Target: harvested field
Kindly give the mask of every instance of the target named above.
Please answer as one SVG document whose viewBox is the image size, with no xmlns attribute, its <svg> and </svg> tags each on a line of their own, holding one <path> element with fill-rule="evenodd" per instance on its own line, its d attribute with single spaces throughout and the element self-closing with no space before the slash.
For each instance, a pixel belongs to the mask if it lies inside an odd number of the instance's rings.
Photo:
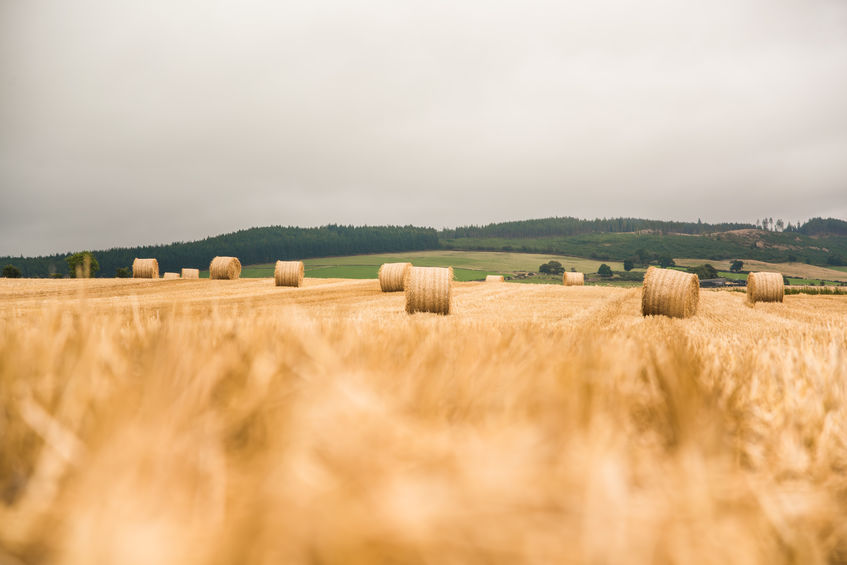
<svg viewBox="0 0 847 565">
<path fill-rule="evenodd" d="M 641 315 L 641 289 L 454 283 L 451 315 L 406 314 L 404 293 L 383 293 L 377 280 L 306 279 L 298 291 L 281 292 L 270 279 L 152 281 L 142 279 L 0 280 L 0 563 L 480 563 L 834 563 L 847 556 L 847 296 L 787 295 L 782 302 L 746 306 L 744 293 L 702 290 L 696 316 L 684 319 Z"/>
</svg>

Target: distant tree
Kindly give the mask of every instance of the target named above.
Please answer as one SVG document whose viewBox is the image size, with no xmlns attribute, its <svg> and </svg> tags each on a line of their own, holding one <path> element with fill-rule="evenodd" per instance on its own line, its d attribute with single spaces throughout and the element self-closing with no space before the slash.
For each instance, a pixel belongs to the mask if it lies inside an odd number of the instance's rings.
<svg viewBox="0 0 847 565">
<path fill-rule="evenodd" d="M 635 257 L 640 265 L 645 266 L 648 264 L 651 258 L 651 254 L 643 248 L 638 248 L 634 253 Z"/>
<path fill-rule="evenodd" d="M 68 265 L 70 276 L 73 278 L 93 278 L 99 270 L 99 264 L 89 251 L 84 251 L 73 254 L 65 259 Z"/>
<path fill-rule="evenodd" d="M 598 271 L 597 271 L 600 276 L 605 277 L 611 277 L 613 274 L 611 269 L 609 265 L 608 265 L 604 263 L 599 266 Z"/>
<path fill-rule="evenodd" d="M 782 232 L 785 228 L 785 224 L 783 220 L 781 219 L 777 219 L 776 222 L 775 227 L 776 225 L 776 230 Z"/>
<path fill-rule="evenodd" d="M 837 254 L 829 254 L 827 258 L 827 264 L 834 266 L 842 266 L 847 264 L 842 256 Z"/>
<path fill-rule="evenodd" d="M 557 275 L 556 274 L 564 274 L 564 268 L 560 262 L 552 260 L 547 263 L 540 265 L 539 270 L 540 273 Z"/>
<path fill-rule="evenodd" d="M 713 279 L 718 277 L 718 273 L 716 269 L 710 264 L 705 264 L 689 269 L 689 271 L 697 275 L 699 279 Z"/>
<path fill-rule="evenodd" d="M 2 272 L 2 276 L 5 278 L 20 278 L 22 275 L 21 271 L 15 266 L 11 264 L 8 264 L 3 267 Z"/>
<path fill-rule="evenodd" d="M 64 278 L 64 275 L 61 273 L 51 273 L 49 276 L 49 278 L 54 279 L 59 279 Z"/>
<path fill-rule="evenodd" d="M 795 254 L 791 253 L 789 253 L 787 257 L 788 262 L 792 263 L 797 262 L 797 257 Z"/>
<path fill-rule="evenodd" d="M 741 271 L 743 267 L 743 261 L 739 260 L 733 260 L 731 263 L 730 267 L 730 271 L 737 273 Z"/>
<path fill-rule="evenodd" d="M 674 260 L 671 256 L 667 255 L 663 255 L 658 258 L 658 262 L 660 267 L 665 268 L 671 267 L 676 265 Z"/>
<path fill-rule="evenodd" d="M 116 275 L 115 273 L 116 278 L 128 278 L 131 276 L 131 272 L 130 268 L 126 267 L 120 267 L 116 269 Z"/>
<path fill-rule="evenodd" d="M 625 259 L 623 262 L 623 266 L 624 270 L 628 272 L 632 270 L 634 267 L 633 260 L 631 259 Z"/>
</svg>

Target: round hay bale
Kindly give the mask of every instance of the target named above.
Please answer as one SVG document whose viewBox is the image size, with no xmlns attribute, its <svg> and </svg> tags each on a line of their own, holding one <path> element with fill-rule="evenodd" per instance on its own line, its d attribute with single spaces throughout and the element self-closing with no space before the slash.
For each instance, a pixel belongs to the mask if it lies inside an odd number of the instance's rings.
<svg viewBox="0 0 847 565">
<path fill-rule="evenodd" d="M 642 315 L 661 315 L 684 318 L 695 315 L 699 299 L 699 280 L 696 275 L 675 270 L 649 267 L 645 275 L 642 290 Z"/>
<path fill-rule="evenodd" d="M 449 314 L 451 308 L 453 271 L 451 266 L 447 268 L 431 267 L 416 267 L 412 266 L 407 269 L 404 282 L 406 305 L 406 311 L 410 314 L 417 312 L 430 312 L 445 315 Z"/>
<path fill-rule="evenodd" d="M 159 279 L 159 268 L 157 259 L 153 258 L 135 258 L 132 265 L 133 278 L 150 278 Z"/>
<path fill-rule="evenodd" d="M 385 263 L 380 266 L 378 275 L 381 291 L 385 292 L 404 291 L 404 281 L 407 270 L 413 264 L 406 262 L 399 262 L 397 263 Z"/>
<path fill-rule="evenodd" d="M 485 282 L 504 282 L 505 280 L 504 276 L 502 275 L 487 275 L 485 279 Z"/>
<path fill-rule="evenodd" d="M 757 272 L 748 274 L 747 282 L 746 294 L 748 302 L 752 303 L 759 302 L 783 302 L 784 294 L 784 282 L 782 273 L 770 272 Z"/>
<path fill-rule="evenodd" d="M 580 272 L 570 272 L 566 271 L 563 275 L 563 286 L 584 286 L 584 273 Z"/>
<path fill-rule="evenodd" d="M 236 257 L 218 256 L 211 261 L 209 271 L 210 275 L 210 279 L 220 279 L 233 280 L 239 278 L 241 271 L 241 263 Z"/>
<path fill-rule="evenodd" d="M 277 261 L 275 266 L 274 277 L 276 286 L 281 286 L 298 287 L 302 284 L 304 276 L 304 265 L 302 261 Z"/>
<path fill-rule="evenodd" d="M 199 269 L 187 268 L 183 268 L 181 271 L 181 278 L 186 279 L 199 279 Z"/>
<path fill-rule="evenodd" d="M 165 272 L 162 278 L 165 279 L 179 279 L 180 275 L 178 273 L 172 272 Z"/>
</svg>

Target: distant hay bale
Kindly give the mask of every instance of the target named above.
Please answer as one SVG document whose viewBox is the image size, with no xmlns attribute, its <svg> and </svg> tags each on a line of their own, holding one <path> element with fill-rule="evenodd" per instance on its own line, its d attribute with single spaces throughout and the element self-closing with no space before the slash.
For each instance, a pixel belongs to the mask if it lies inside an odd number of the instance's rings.
<svg viewBox="0 0 847 565">
<path fill-rule="evenodd" d="M 571 272 L 565 271 L 563 277 L 563 286 L 584 286 L 584 273 L 580 272 Z"/>
<path fill-rule="evenodd" d="M 406 271 L 404 283 L 406 306 L 406 311 L 410 314 L 417 312 L 430 312 L 445 315 L 449 314 L 451 308 L 453 271 L 451 266 L 447 268 L 431 267 L 409 267 Z"/>
<path fill-rule="evenodd" d="M 784 281 L 782 273 L 770 272 L 757 272 L 755 273 L 750 273 L 747 278 L 747 285 L 746 294 L 748 302 L 752 303 L 759 302 L 783 302 L 784 294 Z"/>
<path fill-rule="evenodd" d="M 675 270 L 650 267 L 645 274 L 642 290 L 642 315 L 661 315 L 684 318 L 695 315 L 699 299 L 699 280 L 696 275 Z"/>
<path fill-rule="evenodd" d="M 159 268 L 157 259 L 153 258 L 135 258 L 132 265 L 133 278 L 150 278 L 159 279 Z"/>
<path fill-rule="evenodd" d="M 505 280 L 504 276 L 502 275 L 487 275 L 485 279 L 485 282 L 504 282 Z"/>
<path fill-rule="evenodd" d="M 231 280 L 239 278 L 241 271 L 241 263 L 236 257 L 218 256 L 211 261 L 209 271 L 210 275 L 210 279 L 226 279 Z"/>
<path fill-rule="evenodd" d="M 183 268 L 181 271 L 181 279 L 199 279 L 199 269 L 187 268 Z"/>
<path fill-rule="evenodd" d="M 380 266 L 378 273 L 381 291 L 385 292 L 404 291 L 404 281 L 407 270 L 413 265 L 408 262 L 399 262 L 397 263 L 385 263 Z"/>
<path fill-rule="evenodd" d="M 162 278 L 165 279 L 179 279 L 180 275 L 178 273 L 172 272 L 165 272 Z"/>
<path fill-rule="evenodd" d="M 275 266 L 274 277 L 276 286 L 283 286 L 298 287 L 302 284 L 304 276 L 304 265 L 302 261 L 277 261 Z"/>
</svg>

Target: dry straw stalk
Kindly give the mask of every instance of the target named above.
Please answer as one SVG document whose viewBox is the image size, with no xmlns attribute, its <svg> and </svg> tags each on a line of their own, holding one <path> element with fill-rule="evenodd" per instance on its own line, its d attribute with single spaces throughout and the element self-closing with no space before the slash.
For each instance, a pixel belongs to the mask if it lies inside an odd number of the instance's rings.
<svg viewBox="0 0 847 565">
<path fill-rule="evenodd" d="M 645 275 L 642 290 L 642 315 L 662 315 L 683 318 L 691 316 L 696 313 L 699 297 L 699 280 L 696 275 L 675 270 L 649 267 Z"/>
<path fill-rule="evenodd" d="M 211 279 L 226 279 L 231 280 L 239 278 L 241 271 L 241 263 L 236 257 L 218 256 L 211 261 L 209 270 Z"/>
<path fill-rule="evenodd" d="M 274 277 L 276 286 L 282 286 L 297 287 L 301 286 L 304 278 L 304 265 L 302 261 L 277 261 L 275 266 Z"/>
<path fill-rule="evenodd" d="M 159 279 L 159 268 L 157 259 L 153 258 L 135 258 L 132 265 L 133 278 L 150 278 Z"/>
<path fill-rule="evenodd" d="M 584 273 L 580 272 L 568 272 L 566 271 L 563 276 L 563 286 L 584 286 Z"/>
<path fill-rule="evenodd" d="M 404 283 L 406 303 L 406 311 L 411 314 L 417 312 L 428 312 L 446 315 L 450 313 L 452 297 L 452 288 L 453 272 L 452 267 L 445 268 L 433 267 L 411 267 L 407 269 Z"/>
<path fill-rule="evenodd" d="M 163 279 L 179 279 L 180 277 L 179 273 L 171 272 L 165 272 L 163 275 Z"/>
<path fill-rule="evenodd" d="M 407 270 L 412 266 L 409 262 L 399 262 L 397 263 L 385 263 L 381 265 L 378 274 L 381 290 L 385 292 L 404 291 L 404 282 Z"/>
<path fill-rule="evenodd" d="M 504 276 L 502 275 L 487 275 L 485 279 L 485 282 L 504 282 L 505 280 Z"/>
<path fill-rule="evenodd" d="M 186 279 L 199 279 L 199 269 L 187 268 L 183 268 L 181 271 L 181 278 Z"/>
<path fill-rule="evenodd" d="M 752 303 L 759 302 L 783 302 L 784 294 L 784 282 L 782 273 L 770 272 L 758 272 L 748 274 L 746 294 L 748 302 Z"/>
</svg>

